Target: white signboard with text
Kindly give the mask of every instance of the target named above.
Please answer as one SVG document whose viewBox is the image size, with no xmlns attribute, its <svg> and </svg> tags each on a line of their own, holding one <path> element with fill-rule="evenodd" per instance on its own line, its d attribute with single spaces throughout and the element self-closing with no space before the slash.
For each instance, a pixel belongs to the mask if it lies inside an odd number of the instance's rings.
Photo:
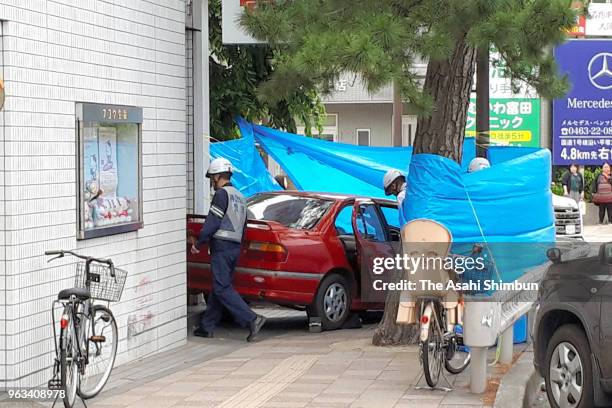
<svg viewBox="0 0 612 408">
<path fill-rule="evenodd" d="M 257 1 L 251 0 L 222 0 L 222 13 L 221 17 L 222 21 L 222 39 L 224 44 L 254 44 L 261 43 L 248 34 L 246 32 L 240 25 L 240 18 L 246 6 L 247 7 L 253 7 Z"/>
</svg>

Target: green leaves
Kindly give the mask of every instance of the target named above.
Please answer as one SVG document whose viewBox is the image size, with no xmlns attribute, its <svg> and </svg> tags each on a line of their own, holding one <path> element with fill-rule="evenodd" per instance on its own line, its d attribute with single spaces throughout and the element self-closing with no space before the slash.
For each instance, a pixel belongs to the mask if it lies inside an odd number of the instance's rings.
<svg viewBox="0 0 612 408">
<path fill-rule="evenodd" d="M 275 71 L 267 83 L 260 85 L 262 98 L 273 98 L 292 92 L 300 86 L 313 87 L 324 93 L 330 91 L 330 84 L 344 72 L 351 72 L 361 75 L 368 89 L 373 92 L 393 81 L 398 81 L 404 97 L 417 102 L 424 108 L 427 98 L 417 93 L 413 76 L 406 74 L 408 62 L 419 56 L 431 60 L 446 60 L 450 57 L 458 40 L 465 37 L 472 46 L 479 47 L 493 46 L 501 52 L 513 78 L 531 83 L 545 96 L 557 96 L 567 90 L 567 81 L 560 77 L 552 60 L 545 51 L 565 40 L 565 29 L 571 27 L 575 17 L 568 0 L 351 0 L 287 0 L 261 3 L 258 7 L 243 16 L 242 23 L 252 35 L 273 45 L 283 52 L 284 58 L 278 60 Z"/>
</svg>

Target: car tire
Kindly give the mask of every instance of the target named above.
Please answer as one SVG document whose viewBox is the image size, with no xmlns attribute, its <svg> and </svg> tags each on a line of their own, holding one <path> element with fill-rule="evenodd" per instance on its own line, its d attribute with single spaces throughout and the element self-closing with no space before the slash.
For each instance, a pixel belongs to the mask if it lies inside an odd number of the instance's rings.
<svg viewBox="0 0 612 408">
<path fill-rule="evenodd" d="M 575 324 L 566 324 L 556 330 L 548 343 L 544 365 L 544 374 L 547 394 L 551 407 L 557 408 L 561 406 L 560 402 L 567 400 L 569 405 L 578 408 L 589 408 L 594 406 L 593 377 L 590 346 L 583 330 Z"/>
<path fill-rule="evenodd" d="M 310 308 L 311 316 L 321 318 L 321 325 L 323 330 L 333 330 L 341 328 L 350 314 L 351 298 L 350 286 L 347 279 L 339 274 L 333 273 L 327 275 L 321 282 L 317 291 L 313 305 Z"/>
</svg>

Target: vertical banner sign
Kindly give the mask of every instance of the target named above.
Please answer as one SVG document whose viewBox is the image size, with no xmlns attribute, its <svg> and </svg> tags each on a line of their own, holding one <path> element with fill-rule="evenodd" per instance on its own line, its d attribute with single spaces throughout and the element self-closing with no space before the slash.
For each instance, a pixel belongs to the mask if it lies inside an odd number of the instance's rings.
<svg viewBox="0 0 612 408">
<path fill-rule="evenodd" d="M 567 165 L 571 163 L 586 165 L 599 165 L 612 159 L 612 40 L 575 40 L 566 42 L 555 50 L 555 56 L 561 72 L 568 75 L 571 83 L 571 90 L 566 96 L 553 101 L 553 165 Z"/>
</svg>

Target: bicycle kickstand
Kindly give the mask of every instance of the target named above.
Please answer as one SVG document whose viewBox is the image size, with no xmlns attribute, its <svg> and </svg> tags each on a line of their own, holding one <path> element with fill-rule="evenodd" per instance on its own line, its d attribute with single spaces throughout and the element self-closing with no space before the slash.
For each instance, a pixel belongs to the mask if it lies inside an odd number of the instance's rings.
<svg viewBox="0 0 612 408">
<path fill-rule="evenodd" d="M 415 390 L 437 390 L 447 392 L 453 391 L 453 387 L 443 371 L 440 374 L 447 386 L 436 385 L 435 387 L 431 387 L 427 384 L 422 382 L 424 375 L 423 369 L 415 378 L 414 387 Z"/>
</svg>

